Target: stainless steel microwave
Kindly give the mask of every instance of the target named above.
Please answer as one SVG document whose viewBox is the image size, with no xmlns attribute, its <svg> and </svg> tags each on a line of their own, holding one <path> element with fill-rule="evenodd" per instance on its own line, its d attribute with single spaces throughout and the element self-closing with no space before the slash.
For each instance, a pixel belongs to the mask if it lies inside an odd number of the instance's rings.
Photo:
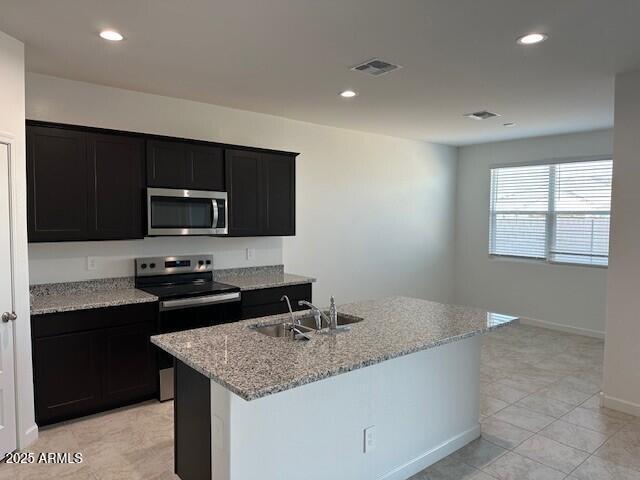
<svg viewBox="0 0 640 480">
<path fill-rule="evenodd" d="M 223 235 L 228 233 L 228 219 L 227 196 L 226 192 L 155 188 L 147 188 L 147 236 L 203 235 Z"/>
</svg>

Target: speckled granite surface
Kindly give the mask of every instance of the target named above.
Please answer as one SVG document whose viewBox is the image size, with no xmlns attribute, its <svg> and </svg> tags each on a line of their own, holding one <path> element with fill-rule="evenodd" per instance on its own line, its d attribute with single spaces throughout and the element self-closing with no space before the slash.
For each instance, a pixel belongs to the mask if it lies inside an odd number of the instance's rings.
<svg viewBox="0 0 640 480">
<path fill-rule="evenodd" d="M 309 334 L 313 338 L 306 342 L 295 342 L 266 336 L 250 329 L 250 325 L 279 323 L 287 319 L 289 315 L 279 315 L 218 326 L 154 336 L 151 341 L 190 366 L 246 400 L 252 400 L 397 357 L 489 331 L 516 320 L 516 318 L 487 312 L 483 310 L 442 304 L 404 297 L 393 297 L 388 299 L 361 302 L 340 306 L 337 311 L 364 318 L 362 322 L 352 324 L 350 331 L 334 335 Z"/>
<path fill-rule="evenodd" d="M 214 276 L 215 280 L 228 284 L 239 287 L 242 291 L 303 284 L 315 282 L 315 278 L 285 273 L 283 265 L 275 265 L 273 266 L 255 267 L 214 270 Z"/>
<path fill-rule="evenodd" d="M 39 315 L 43 314 L 88 309 L 157 301 L 158 298 L 133 287 L 133 277 L 128 277 L 115 278 L 61 283 L 34 285 L 30 287 L 31 299 L 31 315 Z"/>
</svg>

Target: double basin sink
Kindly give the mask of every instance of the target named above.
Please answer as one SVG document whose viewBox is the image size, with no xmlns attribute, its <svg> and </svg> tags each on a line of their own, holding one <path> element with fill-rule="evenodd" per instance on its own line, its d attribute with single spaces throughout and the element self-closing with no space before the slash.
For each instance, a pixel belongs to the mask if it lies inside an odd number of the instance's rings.
<svg viewBox="0 0 640 480">
<path fill-rule="evenodd" d="M 296 316 L 295 320 L 300 323 L 292 327 L 291 322 L 286 322 L 269 325 L 256 325 L 249 327 L 257 332 L 272 337 L 283 338 L 289 340 L 309 340 L 310 338 L 304 334 L 317 330 L 316 320 L 312 314 L 302 316 Z M 359 322 L 363 320 L 362 318 L 346 314 L 338 313 L 337 318 L 338 329 L 339 327 Z M 328 315 L 328 311 L 323 313 Z"/>
</svg>

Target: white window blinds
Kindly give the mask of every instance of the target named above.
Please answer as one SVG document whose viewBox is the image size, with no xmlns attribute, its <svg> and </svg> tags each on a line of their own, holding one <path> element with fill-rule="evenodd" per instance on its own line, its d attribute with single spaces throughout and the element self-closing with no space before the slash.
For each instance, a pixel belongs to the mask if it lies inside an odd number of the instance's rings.
<svg viewBox="0 0 640 480">
<path fill-rule="evenodd" d="M 612 160 L 598 160 L 548 164 L 491 168 L 490 229 L 489 253 L 493 255 L 534 258 L 551 262 L 596 265 L 607 265 L 608 261 Z"/>
</svg>

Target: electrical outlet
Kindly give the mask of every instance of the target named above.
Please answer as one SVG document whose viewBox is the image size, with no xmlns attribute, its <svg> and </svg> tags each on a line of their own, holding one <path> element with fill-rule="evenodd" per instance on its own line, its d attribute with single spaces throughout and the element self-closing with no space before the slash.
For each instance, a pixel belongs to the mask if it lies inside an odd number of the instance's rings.
<svg viewBox="0 0 640 480">
<path fill-rule="evenodd" d="M 256 251 L 255 249 L 251 248 L 247 248 L 246 251 L 246 258 L 247 260 L 251 260 L 255 259 Z"/>
<path fill-rule="evenodd" d="M 87 270 L 96 270 L 97 265 L 97 258 L 95 257 L 87 257 Z"/>
<path fill-rule="evenodd" d="M 371 426 L 364 429 L 364 453 L 367 453 L 375 449 L 376 444 L 375 437 L 375 426 Z"/>
</svg>

